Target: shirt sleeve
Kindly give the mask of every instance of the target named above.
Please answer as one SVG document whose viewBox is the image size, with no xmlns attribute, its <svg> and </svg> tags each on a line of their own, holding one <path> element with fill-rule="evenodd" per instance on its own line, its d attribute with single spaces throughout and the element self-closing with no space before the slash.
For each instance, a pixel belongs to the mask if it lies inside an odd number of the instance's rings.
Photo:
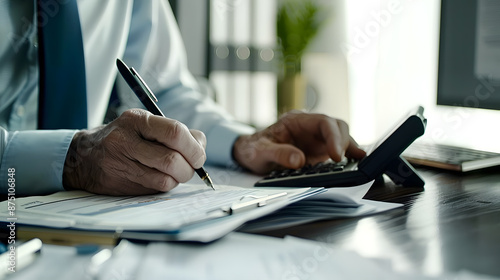
<svg viewBox="0 0 500 280">
<path fill-rule="evenodd" d="M 212 164 L 229 166 L 234 164 L 232 157 L 232 149 L 234 141 L 242 134 L 252 134 L 255 130 L 247 125 L 237 122 L 221 107 L 209 97 L 201 93 L 195 80 L 188 70 L 185 50 L 179 30 L 168 1 L 154 0 L 152 1 L 134 1 L 131 24 L 128 41 L 124 55 L 124 60 L 138 71 L 159 99 L 158 105 L 167 117 L 176 119 L 184 123 L 190 128 L 203 131 L 207 137 L 207 163 Z M 122 103 L 121 111 L 131 108 L 144 108 L 133 94 L 124 80 L 118 76 L 117 83 L 118 94 Z"/>
<path fill-rule="evenodd" d="M 0 127 L 0 188 L 2 194 L 7 194 L 9 173 L 12 174 L 9 170 L 14 171 L 13 176 L 15 180 L 15 194 L 20 196 L 31 195 L 42 195 L 64 190 L 62 183 L 62 172 L 68 148 L 76 131 L 72 130 L 23 131 L 16 131 L 12 132 Z M 8 191 L 12 194 L 12 189 Z"/>
</svg>

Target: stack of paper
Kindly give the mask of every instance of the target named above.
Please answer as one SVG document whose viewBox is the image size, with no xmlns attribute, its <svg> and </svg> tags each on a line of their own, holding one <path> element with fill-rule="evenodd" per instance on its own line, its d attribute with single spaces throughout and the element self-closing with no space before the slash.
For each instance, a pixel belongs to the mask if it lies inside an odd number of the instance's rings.
<svg viewBox="0 0 500 280">
<path fill-rule="evenodd" d="M 246 224 L 243 231 L 252 232 L 275 229 L 310 222 L 316 220 L 358 216 L 392 209 L 402 205 L 362 200 L 372 183 L 359 186 L 327 189 L 321 188 L 246 188 L 231 186 L 217 186 L 216 192 L 203 185 L 183 184 L 167 193 L 155 195 L 122 197 L 116 197 L 92 194 L 80 191 L 60 192 L 52 195 L 22 198 L 17 200 L 15 211 L 10 211 L 6 201 L 0 203 L 0 221 L 8 222 L 15 218 L 17 224 L 50 228 L 57 228 L 115 232 L 121 238 L 160 241 L 188 241 L 211 242 Z"/>
<path fill-rule="evenodd" d="M 116 197 L 92 194 L 80 191 L 68 192 L 61 192 L 47 196 L 29 197 L 16 200 L 16 211 L 8 211 L 7 201 L 0 203 L 0 209 L 5 209 L 0 214 L 0 220 L 6 222 L 15 219 L 17 224 L 32 225 L 55 228 L 70 228 L 86 230 L 103 230 L 116 231 L 124 238 L 156 240 L 175 240 L 208 242 L 217 239 L 234 230 L 246 222 L 269 214 L 293 202 L 324 191 L 322 188 L 291 188 L 285 189 L 251 188 L 253 189 L 227 186 L 218 186 L 216 192 L 203 186 L 184 184 L 167 193 L 155 195 L 128 197 Z"/>
<path fill-rule="evenodd" d="M 370 182 L 359 186 L 340 188 L 331 188 L 322 193 L 304 199 L 294 203 L 271 214 L 250 222 L 245 225 L 241 230 L 247 232 L 258 232 L 277 229 L 311 222 L 321 220 L 362 216 L 362 215 L 379 213 L 404 206 L 402 204 L 381 202 L 362 199 L 374 182 Z"/>
</svg>

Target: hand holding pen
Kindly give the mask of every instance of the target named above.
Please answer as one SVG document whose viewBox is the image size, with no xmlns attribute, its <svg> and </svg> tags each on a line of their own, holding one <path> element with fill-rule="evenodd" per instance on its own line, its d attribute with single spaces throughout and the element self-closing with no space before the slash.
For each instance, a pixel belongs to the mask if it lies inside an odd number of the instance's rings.
<svg viewBox="0 0 500 280">
<path fill-rule="evenodd" d="M 115 195 L 142 195 L 168 191 L 174 188 L 180 183 L 186 182 L 193 177 L 194 170 L 202 167 L 206 159 L 205 149 L 206 143 L 206 137 L 201 131 L 190 129 L 178 121 L 160 116 L 156 116 L 145 110 L 137 109 L 132 109 L 124 112 L 117 118 L 108 124 L 91 129 L 77 131 L 72 138 L 67 151 L 63 168 L 62 181 L 64 188 L 68 190 L 79 189 L 98 194 Z M 59 150 L 53 152 L 59 154 Z"/>
<path fill-rule="evenodd" d="M 158 102 L 157 98 L 133 67 L 128 67 L 124 62 L 119 59 L 116 60 L 118 69 L 121 74 L 125 80 L 143 104 L 149 111 L 155 115 L 165 117 L 165 116 L 162 112 L 158 107 L 155 102 Z M 213 183 L 209 175 L 203 167 L 198 167 L 200 168 L 195 168 L 195 171 L 198 175 L 205 183 L 208 186 L 215 190 Z"/>
</svg>

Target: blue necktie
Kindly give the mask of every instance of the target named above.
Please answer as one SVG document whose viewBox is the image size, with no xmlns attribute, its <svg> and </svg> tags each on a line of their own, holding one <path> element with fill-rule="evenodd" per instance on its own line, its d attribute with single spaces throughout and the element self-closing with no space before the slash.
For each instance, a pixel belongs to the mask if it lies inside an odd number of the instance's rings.
<svg viewBox="0 0 500 280">
<path fill-rule="evenodd" d="M 51 0 L 37 0 L 37 8 L 40 74 L 38 125 L 39 129 L 81 129 L 87 127 L 86 81 L 84 60 L 83 43 L 78 11 L 76 0 L 57 1 Z"/>
</svg>

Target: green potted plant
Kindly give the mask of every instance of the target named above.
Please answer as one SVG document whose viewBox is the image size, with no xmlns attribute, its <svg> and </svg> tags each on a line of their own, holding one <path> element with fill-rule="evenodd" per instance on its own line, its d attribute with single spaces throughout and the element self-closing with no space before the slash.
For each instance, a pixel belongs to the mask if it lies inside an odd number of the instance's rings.
<svg viewBox="0 0 500 280">
<path fill-rule="evenodd" d="M 279 78 L 278 89 L 278 112 L 280 114 L 292 109 L 304 109 L 305 105 L 306 82 L 301 72 L 302 57 L 311 41 L 315 37 L 327 18 L 324 8 L 319 5 L 315 0 L 282 0 L 279 5 L 277 19 L 278 52 L 280 56 L 281 69 Z"/>
</svg>

